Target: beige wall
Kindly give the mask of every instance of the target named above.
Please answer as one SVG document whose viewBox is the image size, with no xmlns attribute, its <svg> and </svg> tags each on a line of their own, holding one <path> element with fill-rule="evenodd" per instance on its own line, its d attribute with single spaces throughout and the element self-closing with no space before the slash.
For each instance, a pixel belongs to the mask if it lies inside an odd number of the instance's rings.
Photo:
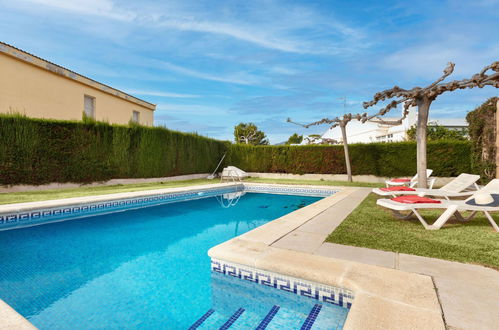
<svg viewBox="0 0 499 330">
<path fill-rule="evenodd" d="M 84 95 L 95 97 L 95 120 L 118 124 L 128 124 L 134 111 L 140 111 L 140 124 L 152 126 L 153 122 L 153 110 L 137 103 L 105 92 L 64 76 L 15 58 L 0 52 L 0 113 L 12 112 L 23 113 L 30 117 L 70 120 L 81 120 L 84 109 Z M 105 86 L 100 85 L 104 91 Z M 94 84 L 99 87 L 98 82 Z"/>
</svg>

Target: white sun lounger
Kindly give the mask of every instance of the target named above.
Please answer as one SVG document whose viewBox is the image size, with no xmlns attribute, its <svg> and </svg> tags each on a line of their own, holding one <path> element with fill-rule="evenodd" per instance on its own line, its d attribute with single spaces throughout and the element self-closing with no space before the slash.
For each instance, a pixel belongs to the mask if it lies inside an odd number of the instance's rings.
<svg viewBox="0 0 499 330">
<path fill-rule="evenodd" d="M 249 174 L 242 170 L 234 166 L 229 166 L 225 168 L 224 168 L 221 175 L 221 181 L 225 180 L 240 181 L 245 178 L 249 177 Z"/>
<path fill-rule="evenodd" d="M 413 187 L 418 183 L 418 174 L 415 175 L 415 176 L 410 179 L 410 181 L 406 182 L 401 182 L 393 181 L 394 179 L 387 180 L 385 183 L 386 183 L 386 187 L 395 186 L 402 186 L 407 185 L 412 188 Z M 427 169 L 426 172 L 427 179 L 428 181 L 428 185 L 430 189 L 432 188 L 435 181 L 435 178 L 431 178 L 431 175 L 433 171 L 432 169 Z"/>
<path fill-rule="evenodd" d="M 377 195 L 384 196 L 410 195 L 427 196 L 442 197 L 448 199 L 452 197 L 468 197 L 475 193 L 478 188 L 477 182 L 481 176 L 463 173 L 458 176 L 442 187 L 437 189 L 433 189 L 415 188 L 415 191 L 384 191 L 379 188 L 375 188 L 371 191 Z"/>
<path fill-rule="evenodd" d="M 499 232 L 499 227 L 490 214 L 490 212 L 499 212 L 499 206 L 487 206 L 466 204 L 466 201 L 473 199 L 475 194 L 484 192 L 489 193 L 499 194 L 499 179 L 494 179 L 488 184 L 466 200 L 440 200 L 442 203 L 413 203 L 415 204 L 397 202 L 390 199 L 378 199 L 377 204 L 393 211 L 394 215 L 400 218 L 405 219 L 409 218 L 413 213 L 426 229 L 434 230 L 439 229 L 453 216 L 458 220 L 464 222 L 469 221 L 479 212 L 483 212 L 494 229 Z M 432 225 L 428 224 L 418 211 L 422 209 L 440 209 L 445 210 L 441 215 Z M 463 211 L 471 211 L 472 213 L 468 217 L 464 217 L 459 213 Z M 409 211 L 409 214 L 401 214 L 405 211 Z"/>
</svg>

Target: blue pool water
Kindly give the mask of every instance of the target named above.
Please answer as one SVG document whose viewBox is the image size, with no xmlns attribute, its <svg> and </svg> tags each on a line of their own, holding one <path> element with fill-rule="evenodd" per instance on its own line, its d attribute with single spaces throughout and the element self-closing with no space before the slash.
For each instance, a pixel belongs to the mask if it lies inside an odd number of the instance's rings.
<svg viewBox="0 0 499 330">
<path fill-rule="evenodd" d="M 186 329 L 216 305 L 231 303 L 224 296 L 234 296 L 235 292 L 252 297 L 256 302 L 277 293 L 264 294 L 258 299 L 255 290 L 244 288 L 243 284 L 232 284 L 211 274 L 207 250 L 213 246 L 320 199 L 316 197 L 248 193 L 241 198 L 235 206 L 227 208 L 221 207 L 220 198 L 209 198 L 163 205 L 80 219 L 0 232 L 0 297 L 40 329 L 136 328 L 155 329 Z M 267 314 L 266 312 L 246 312 L 231 328 L 242 328 L 248 317 L 259 318 Z M 209 323 L 234 312 L 218 309 L 202 326 L 209 328 Z M 305 317 L 317 301 L 293 295 L 287 303 L 299 299 L 306 299 Z M 339 317 L 328 324 L 340 324 L 347 314 L 343 308 L 334 306 Z M 284 311 L 289 309 L 283 308 L 275 315 L 286 319 Z M 229 295 L 230 287 L 235 288 Z"/>
</svg>

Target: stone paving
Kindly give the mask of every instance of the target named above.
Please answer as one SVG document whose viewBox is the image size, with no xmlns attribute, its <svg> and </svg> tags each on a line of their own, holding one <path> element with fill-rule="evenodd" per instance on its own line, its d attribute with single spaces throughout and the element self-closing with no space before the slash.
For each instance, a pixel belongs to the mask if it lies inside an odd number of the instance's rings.
<svg viewBox="0 0 499 330">
<path fill-rule="evenodd" d="M 271 246 L 333 258 L 352 261 L 426 275 L 432 277 L 444 315 L 447 329 L 455 330 L 460 329 L 499 329 L 499 272 L 493 269 L 475 265 L 385 251 L 329 243 L 323 241 L 369 193 L 371 189 L 365 188 L 360 188 L 348 196 L 280 239 L 274 242 Z"/>
</svg>

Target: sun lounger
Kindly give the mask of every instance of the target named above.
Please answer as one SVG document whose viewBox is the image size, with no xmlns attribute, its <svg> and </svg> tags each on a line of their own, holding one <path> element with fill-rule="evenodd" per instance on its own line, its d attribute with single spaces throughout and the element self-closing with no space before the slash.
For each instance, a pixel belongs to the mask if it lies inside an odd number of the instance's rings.
<svg viewBox="0 0 499 330">
<path fill-rule="evenodd" d="M 386 181 L 386 187 L 397 186 L 404 186 L 415 187 L 418 182 L 418 174 L 415 175 L 415 176 L 410 179 L 408 178 L 399 178 L 391 179 Z M 435 181 L 435 178 L 431 178 L 431 175 L 433 171 L 434 170 L 428 169 L 426 171 L 427 181 L 428 179 L 428 185 L 430 189 L 432 188 Z"/>
<path fill-rule="evenodd" d="M 414 214 L 426 229 L 434 230 L 439 229 L 453 216 L 459 221 L 468 222 L 479 212 L 483 212 L 494 229 L 499 232 L 499 227 L 490 214 L 490 212 L 499 212 L 499 179 L 494 179 L 483 188 L 475 192 L 472 196 L 465 200 L 433 200 L 429 203 L 422 196 L 401 196 L 391 199 L 378 199 L 377 204 L 393 211 L 394 215 L 405 220 Z M 436 221 L 430 226 L 418 211 L 422 209 L 440 209 L 444 211 Z M 478 205 L 473 199 L 483 193 L 490 193 L 494 198 L 494 202 L 486 205 Z M 460 214 L 464 211 L 471 211 L 472 213 L 466 218 Z M 412 197 L 404 202 L 400 201 L 404 198 Z M 405 214 L 401 212 L 409 212 Z"/>
<path fill-rule="evenodd" d="M 245 178 L 249 177 L 248 173 L 234 166 L 229 166 L 225 168 L 224 168 L 221 175 L 221 180 L 225 180 L 240 181 Z"/>
<path fill-rule="evenodd" d="M 414 188 L 405 186 L 399 186 L 383 188 L 376 188 L 372 190 L 372 192 L 381 196 L 391 196 L 395 197 L 399 195 L 410 195 L 427 196 L 442 197 L 448 199 L 458 197 L 468 197 L 475 193 L 478 188 L 476 183 L 481 176 L 464 173 L 462 173 L 441 188 L 435 189 Z"/>
</svg>

